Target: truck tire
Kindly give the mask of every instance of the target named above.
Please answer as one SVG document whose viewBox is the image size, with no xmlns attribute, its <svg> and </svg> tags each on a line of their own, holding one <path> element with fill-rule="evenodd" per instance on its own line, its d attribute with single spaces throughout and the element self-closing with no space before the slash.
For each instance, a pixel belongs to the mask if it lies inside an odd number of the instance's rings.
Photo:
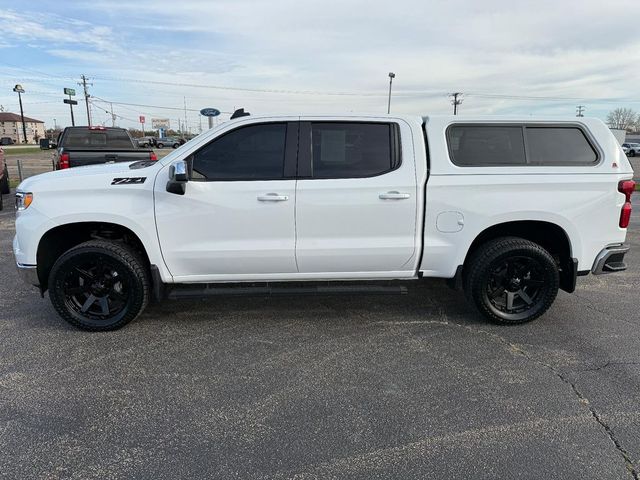
<svg viewBox="0 0 640 480">
<path fill-rule="evenodd" d="M 479 247 L 465 264 L 463 281 L 465 293 L 469 301 L 477 308 L 479 312 L 491 322 L 504 325 L 520 324 L 534 320 L 546 312 L 556 298 L 559 287 L 559 274 L 557 265 L 550 253 L 536 243 L 517 237 L 502 237 L 490 241 Z"/>
<path fill-rule="evenodd" d="M 634 157 L 635 157 L 635 152 L 634 150 L 630 150 L 629 155 L 629 156 Z"/>
<path fill-rule="evenodd" d="M 4 175 L 2 180 L 0 183 L 0 193 L 3 194 L 10 194 L 9 175 L 8 170 L 6 165 L 5 163 L 4 171 Z"/>
<path fill-rule="evenodd" d="M 137 252 L 125 244 L 110 241 L 92 240 L 81 244 L 65 252 L 54 264 L 49 275 L 49 294 L 53 307 L 62 318 L 79 329 L 94 331 L 106 331 L 120 328 L 136 318 L 144 309 L 149 301 L 150 291 L 149 274 L 144 261 Z"/>
<path fill-rule="evenodd" d="M 160 149 L 164 147 L 164 144 L 162 143 L 157 143 L 157 148 L 161 148 Z"/>
</svg>

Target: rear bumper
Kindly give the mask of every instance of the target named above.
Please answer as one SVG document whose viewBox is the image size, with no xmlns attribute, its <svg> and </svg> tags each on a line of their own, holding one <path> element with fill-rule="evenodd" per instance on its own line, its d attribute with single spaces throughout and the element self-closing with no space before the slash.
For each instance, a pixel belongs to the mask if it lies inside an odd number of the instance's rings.
<svg viewBox="0 0 640 480">
<path fill-rule="evenodd" d="M 623 244 L 619 245 L 608 246 L 599 253 L 594 262 L 591 272 L 596 275 L 601 274 L 612 273 L 626 270 L 627 266 L 624 262 L 624 257 L 630 248 L 629 245 Z"/>
</svg>

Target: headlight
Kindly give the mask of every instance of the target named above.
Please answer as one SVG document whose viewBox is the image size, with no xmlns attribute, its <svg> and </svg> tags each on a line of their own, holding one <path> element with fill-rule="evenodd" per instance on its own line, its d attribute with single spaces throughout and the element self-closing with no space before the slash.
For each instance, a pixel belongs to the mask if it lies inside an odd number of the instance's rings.
<svg viewBox="0 0 640 480">
<path fill-rule="evenodd" d="M 33 194 L 31 193 L 20 192 L 16 192 L 16 210 L 21 211 L 26 210 L 30 206 L 33 201 Z"/>
</svg>

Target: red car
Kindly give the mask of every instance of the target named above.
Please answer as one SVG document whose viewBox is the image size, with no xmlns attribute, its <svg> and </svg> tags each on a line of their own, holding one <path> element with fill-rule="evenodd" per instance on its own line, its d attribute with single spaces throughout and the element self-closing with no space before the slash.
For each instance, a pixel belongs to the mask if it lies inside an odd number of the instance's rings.
<svg viewBox="0 0 640 480">
<path fill-rule="evenodd" d="M 3 199 L 2 195 L 10 193 L 9 178 L 7 166 L 5 162 L 4 153 L 3 149 L 0 146 L 0 210 L 4 209 L 3 208 Z"/>
</svg>

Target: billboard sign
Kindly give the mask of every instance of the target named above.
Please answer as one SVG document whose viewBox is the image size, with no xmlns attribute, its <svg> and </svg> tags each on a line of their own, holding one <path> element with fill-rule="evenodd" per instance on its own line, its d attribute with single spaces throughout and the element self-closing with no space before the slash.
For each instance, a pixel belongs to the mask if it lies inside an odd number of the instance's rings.
<svg viewBox="0 0 640 480">
<path fill-rule="evenodd" d="M 152 128 L 155 129 L 169 129 L 170 127 L 170 119 L 166 118 L 152 118 Z"/>
</svg>

